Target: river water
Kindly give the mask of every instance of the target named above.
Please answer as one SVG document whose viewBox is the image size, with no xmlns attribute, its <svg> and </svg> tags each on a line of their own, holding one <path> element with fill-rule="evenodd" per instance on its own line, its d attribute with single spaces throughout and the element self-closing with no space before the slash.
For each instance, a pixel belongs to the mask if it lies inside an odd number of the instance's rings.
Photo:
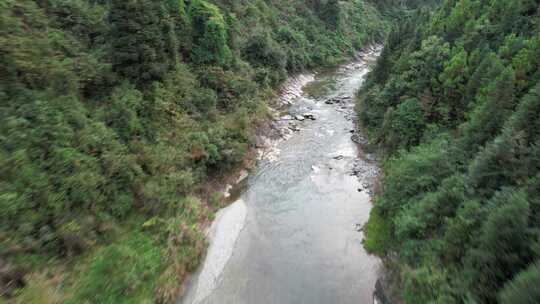
<svg viewBox="0 0 540 304">
<path fill-rule="evenodd" d="M 379 170 L 369 155 L 362 152 L 351 139 L 354 95 L 360 86 L 377 51 L 366 52 L 357 62 L 329 71 L 317 73 L 304 87 L 288 110 L 291 116 L 283 115 L 280 124 L 291 133 L 273 146 L 272 153 L 267 153 L 248 177 L 246 190 L 236 202 L 219 212 L 209 232 L 210 245 L 206 259 L 200 270 L 192 279 L 180 303 L 254 303 L 305 304 L 324 303 L 373 303 L 373 292 L 380 268 L 380 260 L 366 253 L 361 244 L 363 235 L 359 228 L 367 221 L 371 207 L 371 190 Z M 296 121 L 293 116 L 307 113 L 313 115 L 315 120 Z"/>
</svg>

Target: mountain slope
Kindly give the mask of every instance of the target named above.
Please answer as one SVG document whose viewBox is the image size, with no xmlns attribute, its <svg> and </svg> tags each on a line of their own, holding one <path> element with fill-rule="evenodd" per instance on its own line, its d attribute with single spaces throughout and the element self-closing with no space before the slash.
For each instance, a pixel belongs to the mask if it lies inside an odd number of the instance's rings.
<svg viewBox="0 0 540 304">
<path fill-rule="evenodd" d="M 362 127 L 369 133 L 372 143 L 379 146 L 385 156 L 385 175 L 367 231 L 366 247 L 371 250 L 390 257 L 400 271 L 401 296 L 409 303 L 538 303 L 540 299 L 534 287 L 538 285 L 538 240 L 540 204 L 540 126 L 537 120 L 540 109 L 540 36 L 538 3 L 534 1 L 464 0 L 446 0 L 434 11 L 421 8 L 411 12 L 390 34 L 381 57 L 360 93 L 357 108 Z"/>
</svg>

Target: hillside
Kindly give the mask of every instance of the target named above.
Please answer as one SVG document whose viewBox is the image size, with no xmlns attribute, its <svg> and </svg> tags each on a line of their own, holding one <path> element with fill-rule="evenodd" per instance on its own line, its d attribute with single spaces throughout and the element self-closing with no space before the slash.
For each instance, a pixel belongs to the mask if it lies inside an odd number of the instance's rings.
<svg viewBox="0 0 540 304">
<path fill-rule="evenodd" d="M 383 39 L 387 26 L 373 5 L 362 0 L 344 1 L 327 0 L 291 1 L 234 0 L 230 1 L 178 0 L 5 0 L 0 5 L 0 168 L 0 303 L 173 303 L 180 290 L 184 278 L 198 266 L 206 246 L 201 225 L 210 220 L 223 203 L 220 193 L 208 193 L 208 183 L 241 166 L 253 144 L 253 134 L 257 124 L 267 118 L 267 105 L 275 96 L 274 90 L 289 74 L 342 62 L 366 45 Z"/>
<path fill-rule="evenodd" d="M 537 1 L 471 0 L 446 0 L 435 10 L 422 8 L 407 12 L 391 32 L 376 66 L 359 94 L 357 108 L 361 126 L 369 134 L 371 143 L 379 148 L 384 159 L 385 177 L 367 228 L 366 248 L 385 257 L 392 267 L 398 269 L 396 293 L 408 303 L 540 303 L 540 295 L 537 287 L 540 283 L 539 251 L 538 242 L 540 223 L 540 117 L 540 13 Z"/>
</svg>

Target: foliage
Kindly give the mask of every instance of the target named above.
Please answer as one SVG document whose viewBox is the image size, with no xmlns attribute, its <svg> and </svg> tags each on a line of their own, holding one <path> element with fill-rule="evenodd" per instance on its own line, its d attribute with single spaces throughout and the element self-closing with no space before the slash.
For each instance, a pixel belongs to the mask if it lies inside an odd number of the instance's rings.
<svg viewBox="0 0 540 304">
<path fill-rule="evenodd" d="M 265 103 L 275 87 L 290 73 L 346 60 L 358 49 L 385 37 L 386 24 L 372 4 L 361 0 L 324 2 L 324 9 L 302 1 L 268 1 L 150 0 L 86 1 L 82 0 L 0 1 L 0 190 L 0 264 L 17 271 L 17 275 L 0 283 L 9 302 L 33 302 L 39 297 L 42 302 L 115 303 L 174 302 L 184 278 L 197 267 L 206 249 L 201 227 L 221 205 L 216 196 L 209 201 L 194 199 L 194 194 L 204 197 L 210 177 L 221 176 L 242 163 L 253 143 L 254 128 L 267 112 Z M 50 272 L 66 273 L 61 278 L 35 275 Z"/>
<path fill-rule="evenodd" d="M 370 219 L 364 228 L 364 232 L 366 236 L 363 245 L 367 251 L 374 254 L 381 255 L 390 248 L 392 239 L 391 238 L 391 228 L 385 218 L 380 213 L 379 209 L 374 208 L 370 213 Z"/>
<path fill-rule="evenodd" d="M 540 295 L 536 287 L 540 281 L 540 272 L 538 264 L 533 264 L 525 271 L 521 273 L 510 283 L 506 285 L 500 297 L 500 302 L 506 304 L 513 303 L 517 303 L 528 304 L 537 303 L 540 299 Z"/>
<path fill-rule="evenodd" d="M 137 233 L 133 233 L 119 243 L 112 244 L 98 250 L 90 260 L 87 270 L 82 270 L 82 275 L 76 285 L 76 294 L 70 302 L 75 303 L 82 303 L 86 302 L 95 303 L 137 303 L 152 302 L 147 300 L 152 297 L 154 288 L 162 266 L 160 261 L 161 257 L 159 247 L 154 244 L 150 237 Z"/>
<path fill-rule="evenodd" d="M 227 31 L 225 21 L 218 7 L 203 0 L 195 0 L 190 4 L 188 15 L 191 21 L 193 32 L 193 36 L 194 44 L 191 57 L 194 62 L 200 64 L 210 64 L 225 65 L 230 59 L 230 50 L 227 44 Z"/>
<path fill-rule="evenodd" d="M 372 218 L 366 227 L 377 227 L 381 222 L 388 223 L 389 233 L 368 233 L 365 244 L 381 255 L 395 256 L 401 272 L 402 295 L 407 303 L 531 303 L 539 301 L 534 284 L 538 282 L 539 193 L 537 189 L 540 166 L 539 105 L 539 66 L 535 54 L 539 38 L 538 23 L 540 12 L 537 5 L 531 1 L 508 1 L 446 0 L 430 12 L 423 7 L 403 12 L 389 36 L 382 54 L 358 95 L 358 115 L 372 142 L 380 145 L 385 161 L 385 174 L 382 192 L 376 200 Z"/>
</svg>

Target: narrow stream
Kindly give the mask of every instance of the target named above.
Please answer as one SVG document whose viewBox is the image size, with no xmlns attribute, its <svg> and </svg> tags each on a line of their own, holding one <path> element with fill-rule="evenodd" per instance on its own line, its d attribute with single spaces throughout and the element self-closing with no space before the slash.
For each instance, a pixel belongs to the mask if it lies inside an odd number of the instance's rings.
<svg viewBox="0 0 540 304">
<path fill-rule="evenodd" d="M 361 244 L 363 235 L 359 228 L 367 221 L 371 207 L 371 187 L 376 179 L 378 168 L 369 155 L 360 151 L 352 140 L 354 94 L 361 84 L 378 51 L 372 51 L 363 55 L 363 59 L 343 67 L 318 74 L 306 85 L 289 110 L 292 117 L 284 116 L 281 123 L 295 131 L 278 143 L 272 157 L 263 158 L 248 179 L 247 189 L 238 201 L 219 212 L 210 230 L 210 245 L 206 259 L 198 274 L 193 277 L 180 303 L 244 303 L 248 304 L 269 303 L 287 304 L 342 303 L 373 303 L 373 292 L 381 262 L 375 257 L 367 254 Z M 308 113 L 316 119 L 294 120 L 295 115 L 303 115 Z"/>
</svg>

